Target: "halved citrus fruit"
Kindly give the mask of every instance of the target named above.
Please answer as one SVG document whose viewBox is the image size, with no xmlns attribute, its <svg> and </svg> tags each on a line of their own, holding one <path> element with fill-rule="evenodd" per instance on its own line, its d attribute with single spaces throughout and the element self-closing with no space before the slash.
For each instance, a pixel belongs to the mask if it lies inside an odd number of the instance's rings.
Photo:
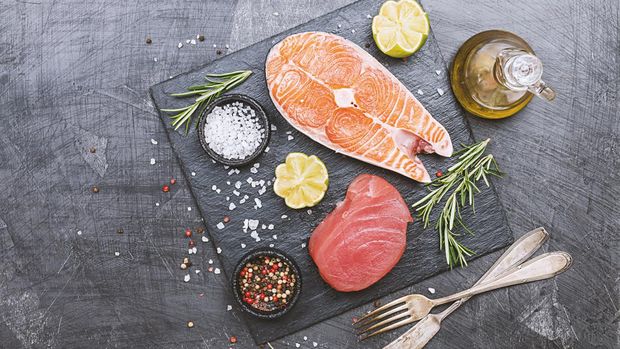
<svg viewBox="0 0 620 349">
<path fill-rule="evenodd" d="M 407 57 L 419 50 L 425 43 L 430 31 L 430 24 L 428 16 L 417 2 L 413 0 L 401 0 L 397 2 L 391 0 L 384 3 L 381 7 L 378 15 L 373 18 L 372 29 L 374 40 L 379 49 L 384 53 L 392 57 L 399 58 Z"/>
<path fill-rule="evenodd" d="M 323 162 L 315 155 L 309 156 L 302 153 L 290 153 L 283 164 L 278 165 L 275 170 L 276 178 L 274 185 L 274 190 L 277 195 L 285 199 L 285 202 L 288 207 L 295 209 L 314 206 L 322 200 L 328 187 L 328 174 L 327 169 Z"/>
</svg>

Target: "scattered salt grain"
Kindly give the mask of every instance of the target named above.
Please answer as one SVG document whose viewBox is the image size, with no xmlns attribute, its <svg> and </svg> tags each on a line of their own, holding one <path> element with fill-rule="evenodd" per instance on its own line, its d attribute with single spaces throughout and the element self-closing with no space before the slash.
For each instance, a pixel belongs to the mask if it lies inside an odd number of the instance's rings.
<svg viewBox="0 0 620 349">
<path fill-rule="evenodd" d="M 272 238 L 275 240 L 277 240 L 278 236 L 275 234 L 271 236 L 273 237 Z"/>
<path fill-rule="evenodd" d="M 244 199 L 243 197 L 239 202 L 239 204 L 244 204 L 246 201 L 245 197 Z"/>
<path fill-rule="evenodd" d="M 259 224 L 259 220 L 255 220 L 252 219 L 248 220 L 248 228 L 251 230 L 256 230 Z"/>
<path fill-rule="evenodd" d="M 236 190 L 233 190 L 233 194 L 236 196 L 239 196 L 240 194 L 240 192 Z"/>
<path fill-rule="evenodd" d="M 199 274 L 201 271 L 202 270 L 196 269 L 195 272 L 197 274 Z"/>
<path fill-rule="evenodd" d="M 308 215 L 310 215 L 314 212 L 310 209 L 308 209 L 307 212 Z"/>
<path fill-rule="evenodd" d="M 253 154 L 255 150 L 259 147 L 265 137 L 265 130 L 260 122 L 255 110 L 250 106 L 244 103 L 238 102 L 235 102 L 221 106 L 216 106 L 207 116 L 207 121 L 204 127 L 204 133 L 205 141 L 212 150 L 226 159 L 244 159 Z"/>
<path fill-rule="evenodd" d="M 223 222 L 219 222 L 216 226 L 217 226 L 217 228 L 221 230 L 222 228 L 223 230 L 225 226 Z"/>
<path fill-rule="evenodd" d="M 246 180 L 247 183 L 250 184 L 254 181 L 253 180 L 252 177 L 248 177 Z"/>
<path fill-rule="evenodd" d="M 266 224 L 262 224 L 261 228 L 264 230 L 268 227 L 267 226 Z"/>
<path fill-rule="evenodd" d="M 216 48 L 218 46 L 215 44 L 213 44 L 213 48 Z"/>
<path fill-rule="evenodd" d="M 222 250 L 219 246 L 216 250 L 217 254 L 221 254 Z"/>
<path fill-rule="evenodd" d="M 255 239 L 256 242 L 259 242 L 261 240 L 257 232 L 258 231 L 252 231 L 250 235 L 253 239 Z"/>
<path fill-rule="evenodd" d="M 272 248 L 276 245 L 273 244 L 269 244 L 269 247 Z"/>
<path fill-rule="evenodd" d="M 157 145 L 158 143 L 156 140 L 152 139 L 151 138 L 151 142 L 153 145 Z"/>
<path fill-rule="evenodd" d="M 240 188 L 242 184 L 240 181 L 236 181 L 238 182 L 235 182 L 234 186 L 236 187 L 234 188 L 240 189 Z"/>
<path fill-rule="evenodd" d="M 342 25 L 340 24 L 337 25 L 338 28 L 342 28 Z"/>
<path fill-rule="evenodd" d="M 372 19 L 372 16 L 369 14 L 367 14 L 366 17 L 368 19 Z"/>
<path fill-rule="evenodd" d="M 317 347 L 318 345 L 318 343 L 316 342 L 314 342 L 312 343 L 313 347 Z"/>
<path fill-rule="evenodd" d="M 355 29 L 352 29 L 351 32 L 354 33 L 356 32 Z"/>
<path fill-rule="evenodd" d="M 113 254 L 115 254 L 115 256 L 119 256 L 120 254 L 121 253 L 117 251 Z"/>
<path fill-rule="evenodd" d="M 298 348 L 300 347 L 300 344 L 299 343 L 295 343 L 295 347 Z"/>
<path fill-rule="evenodd" d="M 259 195 L 263 195 L 266 191 L 266 187 L 261 187 L 258 191 L 258 193 Z"/>
<path fill-rule="evenodd" d="M 187 207 L 187 210 L 190 211 L 193 209 L 191 207 Z"/>
<path fill-rule="evenodd" d="M 213 264 L 213 260 L 211 259 L 209 259 L 208 264 Z"/>
<path fill-rule="evenodd" d="M 245 243 L 241 243 L 241 247 L 242 249 L 246 248 L 246 244 Z"/>
<path fill-rule="evenodd" d="M 228 185 L 231 185 L 231 182 L 230 181 L 226 181 L 227 186 Z"/>
<path fill-rule="evenodd" d="M 214 191 L 218 190 L 217 189 L 217 186 L 216 185 L 212 185 L 212 188 L 210 188 Z"/>
<path fill-rule="evenodd" d="M 190 274 L 186 274 L 184 277 L 184 282 L 189 282 L 191 277 L 190 278 Z"/>
<path fill-rule="evenodd" d="M 229 49 L 230 47 L 227 43 L 225 46 L 226 49 Z"/>
<path fill-rule="evenodd" d="M 307 247 L 306 246 L 306 243 L 302 243 L 301 246 L 303 248 Z"/>
<path fill-rule="evenodd" d="M 295 138 L 291 135 L 288 135 L 287 138 L 290 142 L 292 140 Z"/>
<path fill-rule="evenodd" d="M 270 230 L 273 230 L 274 228 L 274 224 L 269 224 L 267 228 Z"/>
<path fill-rule="evenodd" d="M 256 202 L 255 208 L 262 208 L 262 201 L 258 198 L 254 198 L 255 204 Z"/>
<path fill-rule="evenodd" d="M 258 171 L 257 168 L 253 167 L 251 169 L 250 167 L 250 172 L 255 174 L 259 172 Z"/>
<path fill-rule="evenodd" d="M 437 88 L 437 91 L 440 96 L 443 96 L 444 92 L 444 90 L 440 88 Z"/>
<path fill-rule="evenodd" d="M 188 45 L 190 43 L 190 39 L 187 39 L 186 42 Z"/>
<path fill-rule="evenodd" d="M 419 95 L 423 95 L 425 93 L 420 89 L 418 89 L 417 92 Z"/>
<path fill-rule="evenodd" d="M 192 177 L 193 176 L 196 176 L 196 172 L 191 172 Z"/>
<path fill-rule="evenodd" d="M 441 74 L 441 70 L 435 70 L 436 75 L 440 75 Z"/>
<path fill-rule="evenodd" d="M 276 125 L 274 125 L 272 124 L 270 128 L 272 132 L 273 131 L 276 131 L 277 129 Z"/>
<path fill-rule="evenodd" d="M 281 219 L 286 219 L 289 217 L 287 215 L 283 215 L 282 214 Z"/>
<path fill-rule="evenodd" d="M 158 61 L 157 57 L 155 57 L 153 58 L 154 62 L 158 62 Z"/>
<path fill-rule="evenodd" d="M 207 237 L 203 235 L 201 239 L 202 241 L 206 243 L 207 242 L 209 241 L 208 237 Z"/>
<path fill-rule="evenodd" d="M 227 200 L 225 201 L 230 201 L 230 197 L 228 196 L 227 195 L 225 199 Z"/>
<path fill-rule="evenodd" d="M 279 16 L 279 13 L 278 12 L 274 12 L 273 15 L 275 16 Z"/>
<path fill-rule="evenodd" d="M 193 45 L 196 45 L 196 41 L 197 40 L 193 39 L 189 42 Z"/>
<path fill-rule="evenodd" d="M 235 174 L 239 174 L 240 172 L 240 170 L 238 169 L 233 169 L 235 170 Z"/>
<path fill-rule="evenodd" d="M 179 49 L 183 47 L 183 46 L 182 42 L 179 42 L 177 46 Z"/>
<path fill-rule="evenodd" d="M 77 235 L 82 235 L 82 231 L 80 229 L 78 232 L 77 230 Z"/>
<path fill-rule="evenodd" d="M 231 311 L 232 310 L 232 306 L 231 305 L 227 305 L 227 311 Z"/>
<path fill-rule="evenodd" d="M 235 173 L 235 169 L 232 169 L 228 171 L 228 176 L 230 176 Z"/>
<path fill-rule="evenodd" d="M 161 203 L 157 202 L 156 201 L 155 206 L 159 207 L 161 205 L 159 204 Z"/>
<path fill-rule="evenodd" d="M 221 272 L 219 268 L 215 268 L 214 270 L 214 274 L 220 274 Z"/>
<path fill-rule="evenodd" d="M 264 151 L 264 152 L 268 153 L 266 152 L 269 152 L 270 148 L 267 146 Z"/>
<path fill-rule="evenodd" d="M 236 206 L 232 201 L 229 205 L 229 210 L 231 210 L 231 211 L 235 209 L 236 207 Z"/>
<path fill-rule="evenodd" d="M 153 165 L 156 163 L 156 160 L 153 158 L 150 159 L 150 164 Z"/>
<path fill-rule="evenodd" d="M 433 288 L 429 287 L 428 290 L 431 294 L 435 294 L 436 290 Z"/>
</svg>

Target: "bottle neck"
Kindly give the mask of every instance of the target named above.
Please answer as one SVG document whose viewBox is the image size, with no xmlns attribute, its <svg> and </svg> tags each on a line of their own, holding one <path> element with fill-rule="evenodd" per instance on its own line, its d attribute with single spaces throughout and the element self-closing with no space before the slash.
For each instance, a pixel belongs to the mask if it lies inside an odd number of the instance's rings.
<svg viewBox="0 0 620 349">
<path fill-rule="evenodd" d="M 498 82 L 506 88 L 515 91 L 527 91 L 551 101 L 555 98 L 555 92 L 545 84 L 542 79 L 543 67 L 542 62 L 535 56 L 525 51 L 516 49 L 503 49 L 498 56 L 495 65 L 495 76 Z"/>
</svg>

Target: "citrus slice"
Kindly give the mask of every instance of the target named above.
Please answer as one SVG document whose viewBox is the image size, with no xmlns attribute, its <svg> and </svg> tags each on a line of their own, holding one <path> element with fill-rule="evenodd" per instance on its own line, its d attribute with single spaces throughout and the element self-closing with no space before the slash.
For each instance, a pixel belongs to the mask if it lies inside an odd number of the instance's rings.
<svg viewBox="0 0 620 349">
<path fill-rule="evenodd" d="M 377 46 L 381 51 L 389 56 L 397 58 L 402 58 L 407 57 L 416 52 L 424 45 L 430 31 L 430 24 L 427 13 L 425 13 L 420 5 L 415 0 L 401 0 L 397 2 L 391 0 L 384 3 L 381 7 L 378 14 L 373 18 L 372 29 L 374 40 Z"/>
<path fill-rule="evenodd" d="M 289 153 L 284 163 L 277 166 L 275 171 L 276 177 L 274 184 L 274 192 L 279 196 L 285 199 L 285 202 L 288 207 L 295 209 L 314 206 L 322 200 L 328 187 L 328 174 L 327 169 L 323 162 L 316 156 L 308 156 L 302 153 Z"/>
</svg>

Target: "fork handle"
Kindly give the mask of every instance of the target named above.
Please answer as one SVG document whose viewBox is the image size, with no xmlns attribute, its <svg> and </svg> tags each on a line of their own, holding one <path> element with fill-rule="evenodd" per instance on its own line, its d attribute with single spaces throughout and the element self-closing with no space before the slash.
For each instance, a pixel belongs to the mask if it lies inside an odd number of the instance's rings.
<svg viewBox="0 0 620 349">
<path fill-rule="evenodd" d="M 434 305 L 438 305 L 448 303 L 466 297 L 470 297 L 482 293 L 500 288 L 546 279 L 557 275 L 568 269 L 572 263 L 572 258 L 567 252 L 558 251 L 543 254 L 526 262 L 507 272 L 500 277 L 490 282 L 478 285 L 471 288 L 446 297 L 440 298 L 432 301 Z"/>
</svg>

